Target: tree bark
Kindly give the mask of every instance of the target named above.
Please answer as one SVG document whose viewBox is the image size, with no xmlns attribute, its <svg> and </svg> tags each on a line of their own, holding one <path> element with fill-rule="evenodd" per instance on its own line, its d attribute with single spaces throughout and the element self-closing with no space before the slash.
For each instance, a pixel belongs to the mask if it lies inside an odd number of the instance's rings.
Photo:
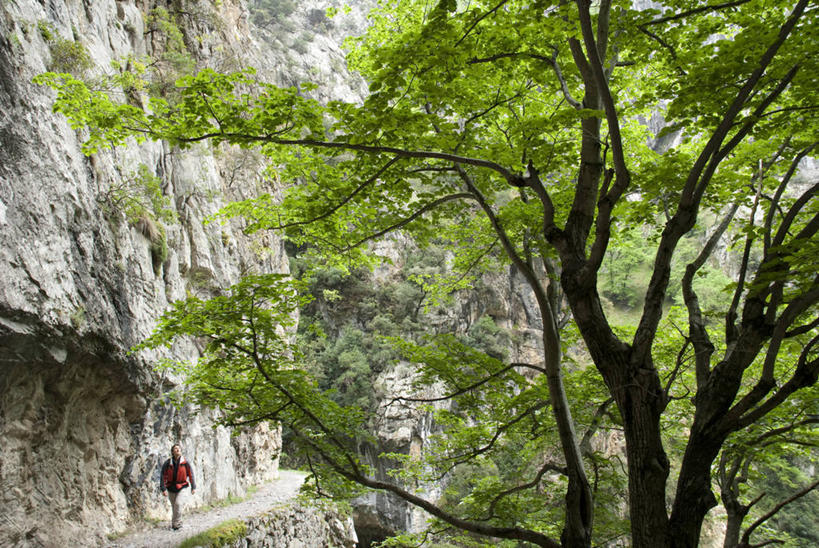
<svg viewBox="0 0 819 548">
<path fill-rule="evenodd" d="M 669 546 L 675 548 L 694 548 L 698 547 L 702 523 L 708 511 L 718 503 L 712 490 L 711 467 L 718 454 L 724 439 L 705 438 L 696 432 L 695 426 L 689 439 L 678 481 L 674 507 L 669 522 Z"/>
<path fill-rule="evenodd" d="M 732 504 L 724 504 L 727 511 L 726 529 L 723 548 L 735 548 L 739 543 L 741 532 L 741 527 L 749 509 L 743 505 L 731 503 Z"/>
<path fill-rule="evenodd" d="M 562 280 L 575 319 L 592 357 L 614 398 L 623 420 L 629 476 L 629 505 L 631 520 L 632 544 L 635 548 L 655 548 L 666 544 L 668 521 L 665 498 L 669 464 L 661 441 L 660 418 L 665 405 L 665 396 L 654 363 L 635 364 L 631 360 L 631 348 L 616 337 L 607 324 L 593 281 L 590 287 L 574 282 L 579 278 L 570 270 L 564 271 Z"/>
<path fill-rule="evenodd" d="M 639 368 L 622 360 L 621 363 L 604 366 L 607 371 L 604 377 L 612 392 L 622 417 L 625 436 L 629 483 L 628 488 L 631 523 L 632 546 L 636 548 L 655 548 L 666 545 L 666 535 L 668 524 L 668 515 L 666 509 L 666 482 L 669 472 L 669 463 L 662 442 L 660 426 L 660 417 L 665 404 L 660 380 L 651 363 Z"/>
</svg>

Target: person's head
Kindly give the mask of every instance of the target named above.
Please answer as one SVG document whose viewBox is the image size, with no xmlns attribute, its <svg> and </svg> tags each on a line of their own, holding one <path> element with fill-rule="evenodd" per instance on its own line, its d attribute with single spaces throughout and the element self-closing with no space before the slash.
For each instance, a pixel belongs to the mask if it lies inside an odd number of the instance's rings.
<svg viewBox="0 0 819 548">
<path fill-rule="evenodd" d="M 179 458 L 181 455 L 181 448 L 179 444 L 173 444 L 171 448 L 171 453 L 174 458 Z"/>
</svg>

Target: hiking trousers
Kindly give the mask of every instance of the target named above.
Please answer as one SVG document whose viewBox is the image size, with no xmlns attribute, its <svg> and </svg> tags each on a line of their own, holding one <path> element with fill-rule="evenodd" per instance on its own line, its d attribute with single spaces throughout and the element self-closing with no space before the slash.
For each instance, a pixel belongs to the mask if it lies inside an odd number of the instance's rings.
<svg viewBox="0 0 819 548">
<path fill-rule="evenodd" d="M 177 528 L 182 526 L 182 517 L 181 513 L 182 509 L 182 491 L 176 492 L 171 492 L 169 489 L 168 493 L 168 497 L 170 501 L 172 509 L 172 527 Z"/>
</svg>

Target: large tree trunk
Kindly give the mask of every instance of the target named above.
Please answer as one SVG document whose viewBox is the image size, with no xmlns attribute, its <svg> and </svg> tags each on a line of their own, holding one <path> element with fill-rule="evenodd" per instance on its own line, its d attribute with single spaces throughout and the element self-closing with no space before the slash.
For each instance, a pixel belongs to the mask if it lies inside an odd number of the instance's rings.
<svg viewBox="0 0 819 548">
<path fill-rule="evenodd" d="M 631 522 L 632 544 L 635 548 L 657 548 L 668 544 L 668 517 L 665 498 L 669 464 L 661 440 L 660 419 L 666 400 L 654 363 L 632 364 L 630 347 L 617 339 L 607 323 L 594 287 L 580 287 L 571 280 L 572 273 L 564 271 L 563 282 L 575 318 L 591 355 L 614 398 L 622 417 L 626 441 L 629 481 L 629 510 Z"/>
<path fill-rule="evenodd" d="M 663 447 L 660 432 L 660 418 L 662 407 L 662 392 L 655 372 L 638 370 L 617 401 L 623 418 L 629 474 L 629 506 L 631 522 L 632 546 L 636 548 L 654 548 L 665 545 L 668 517 L 666 509 L 666 482 L 669 471 L 669 463 Z"/>
<path fill-rule="evenodd" d="M 676 548 L 694 548 L 698 546 L 701 529 L 705 516 L 718 502 L 712 491 L 711 467 L 719 452 L 721 445 L 721 440 L 710 439 L 706 440 L 697 435 L 695 426 L 690 437 L 678 480 L 674 509 L 669 520 L 669 546 Z"/>
</svg>

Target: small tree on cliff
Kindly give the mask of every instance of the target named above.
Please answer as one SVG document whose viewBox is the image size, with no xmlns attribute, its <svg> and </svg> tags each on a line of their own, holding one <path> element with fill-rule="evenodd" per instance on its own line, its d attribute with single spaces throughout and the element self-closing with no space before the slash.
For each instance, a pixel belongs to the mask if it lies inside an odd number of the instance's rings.
<svg viewBox="0 0 819 548">
<path fill-rule="evenodd" d="M 291 186 L 280 204 L 267 195 L 229 207 L 227 213 L 249 219 L 249 229 L 278 229 L 293 241 L 363 259 L 365 243 L 397 229 L 412 230 L 420 240 L 471 222 L 468 255 L 476 258 L 497 244 L 534 292 L 543 320 L 543 363 L 519 365 L 543 372 L 528 382 L 512 366 L 472 353 L 452 339 L 404 350 L 426 366 L 428 380 L 445 380 L 465 409 L 492 414 L 478 429 L 453 415 L 453 444 L 441 454 L 453 464 L 481 458 L 507 439 L 519 443 L 531 466 L 548 410 L 562 458 L 508 474 L 514 485 L 479 485 L 464 508 L 444 508 L 412 491 L 373 477 L 351 450 L 361 417 L 353 410 L 339 408 L 318 394 L 273 326 L 286 315 L 269 312 L 288 284 L 262 277 L 248 279 L 219 300 L 183 302 L 167 315 L 150 344 L 165 342 L 182 333 L 209 337 L 211 344 L 196 377 L 200 400 L 220 403 L 231 422 L 283 419 L 313 452 L 318 476 L 389 490 L 462 531 L 548 546 L 590 546 L 600 487 L 586 471 L 595 464 L 576 428 L 584 394 L 563 369 L 558 315 L 565 301 L 621 421 L 626 441 L 629 518 L 633 547 L 696 546 L 705 514 L 716 504 L 710 471 L 727 440 L 770 415 L 794 394 L 814 385 L 819 374 L 816 263 L 819 222 L 815 182 L 793 185 L 796 166 L 816 145 L 817 8 L 808 1 L 744 0 L 720 3 L 668 1 L 637 11 L 630 2 L 409 1 L 373 12 L 369 33 L 353 44 L 348 60 L 371 84 L 365 103 L 320 105 L 302 94 L 310 88 L 284 89 L 256 82 L 251 71 L 223 76 L 207 70 L 179 81 L 179 101 L 151 100 L 147 112 L 89 88 L 69 75 L 43 75 L 40 80 L 58 89 L 57 110 L 91 131 L 86 150 L 123 143 L 127 137 L 162 139 L 181 147 L 206 140 L 259 148 Z M 598 291 L 598 277 L 614 233 L 655 225 L 645 244 L 654 248 L 653 266 L 638 325 L 627 337 L 611 327 Z M 657 361 L 655 355 L 677 245 L 705 214 L 721 219 L 682 279 L 687 324 L 676 361 Z M 726 232 L 741 238 L 742 254 L 735 285 L 717 321 L 700 308 L 694 279 Z M 670 468 L 663 433 L 669 422 L 681 423 L 682 463 L 671 496 L 666 492 Z M 646 146 L 653 137 L 640 122 L 656 112 L 679 137 L 662 155 Z M 560 515 L 541 512 L 555 496 L 543 478 L 554 476 L 564 495 Z M 609 409 L 606 398 L 585 423 L 596 425 Z M 424 468 L 407 461 L 408 474 L 424 475 Z M 690 364 L 692 384 L 679 389 Z"/>
</svg>

